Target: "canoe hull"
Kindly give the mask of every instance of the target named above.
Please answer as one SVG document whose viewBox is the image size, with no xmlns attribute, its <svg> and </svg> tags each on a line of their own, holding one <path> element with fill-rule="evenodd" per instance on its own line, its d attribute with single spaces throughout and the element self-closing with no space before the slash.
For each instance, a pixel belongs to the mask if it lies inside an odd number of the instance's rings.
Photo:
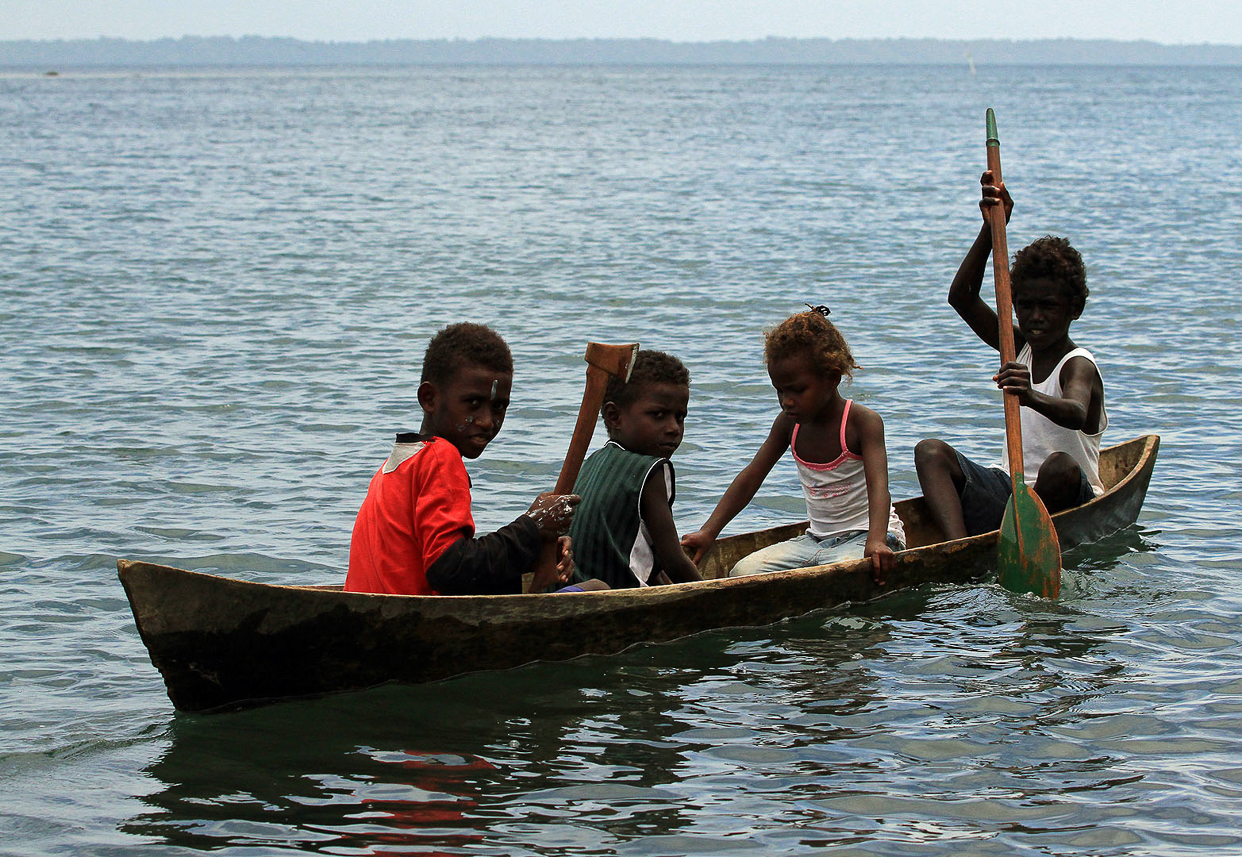
<svg viewBox="0 0 1242 857">
<path fill-rule="evenodd" d="M 734 579 L 722 576 L 737 557 L 800 532 L 805 524 L 794 524 L 720 540 L 704 569 L 707 580 L 675 586 L 563 595 L 405 596 L 342 592 L 338 587 L 279 586 L 242 581 L 124 559 L 117 564 L 141 636 L 178 710 L 202 711 L 256 704 L 269 700 L 365 688 L 390 681 L 424 683 L 479 670 L 503 669 L 537 661 L 563 660 L 586 654 L 613 654 L 641 642 L 663 642 L 714 628 L 764 625 L 817 609 L 871 600 L 890 592 L 927 583 L 965 583 L 987 574 L 995 564 L 996 532 L 947 543 L 930 543 L 898 553 L 896 567 L 882 587 L 873 582 L 867 561 L 857 561 Z M 1110 492 L 1083 507 L 1053 516 L 1064 546 L 1096 539 L 1136 521 L 1153 468 L 1159 438 L 1147 437 L 1108 450 L 1124 472 Z M 913 544 L 934 539 L 918 499 L 899 504 Z"/>
</svg>

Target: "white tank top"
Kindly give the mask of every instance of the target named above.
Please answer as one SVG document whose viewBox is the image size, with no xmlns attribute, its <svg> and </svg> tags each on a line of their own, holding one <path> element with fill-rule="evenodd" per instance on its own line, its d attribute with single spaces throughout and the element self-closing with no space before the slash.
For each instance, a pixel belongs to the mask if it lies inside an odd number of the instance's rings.
<svg viewBox="0 0 1242 857">
<path fill-rule="evenodd" d="M 1108 424 L 1107 412 L 1101 407 L 1099 430 L 1094 435 L 1060 426 L 1028 407 L 1020 407 L 1024 473 L 1032 485 L 1041 465 L 1052 453 L 1060 451 L 1071 455 L 1078 464 L 1097 496 L 1104 492 L 1098 469 L 1100 442 L 1102 435 Z M 1075 357 L 1084 357 L 1096 366 L 1092 353 L 1083 348 L 1075 348 L 1064 356 L 1043 382 L 1037 383 L 1032 379 L 1031 389 L 1049 396 L 1059 398 L 1063 396 L 1060 380 L 1060 375 L 1066 362 Z M 1025 345 L 1016 360 L 1030 367 L 1032 355 L 1030 345 Z M 1009 472 L 1007 453 L 1001 468 Z"/>
<path fill-rule="evenodd" d="M 790 446 L 799 474 L 807 507 L 811 535 L 819 539 L 869 529 L 868 501 L 862 456 L 848 450 L 846 442 L 846 427 L 852 402 L 847 399 L 841 422 L 840 437 L 841 455 L 831 463 L 815 463 L 802 460 L 796 452 L 796 442 L 800 425 L 794 425 Z M 888 531 L 905 543 L 904 531 L 900 520 L 890 504 Z"/>
</svg>

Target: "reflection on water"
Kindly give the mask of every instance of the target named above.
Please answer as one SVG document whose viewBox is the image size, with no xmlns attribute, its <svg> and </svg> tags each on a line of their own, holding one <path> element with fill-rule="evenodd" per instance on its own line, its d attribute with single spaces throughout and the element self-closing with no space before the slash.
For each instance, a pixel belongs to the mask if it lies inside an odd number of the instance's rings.
<svg viewBox="0 0 1242 857">
<path fill-rule="evenodd" d="M 404 749 L 395 735 L 400 717 L 385 716 L 392 729 L 369 719 L 378 700 L 371 698 L 345 709 L 327 704 L 289 705 L 276 717 L 248 715 L 211 719 L 179 717 L 172 730 L 169 750 L 148 771 L 166 787 L 145 800 L 149 810 L 123 826 L 127 832 L 157 837 L 167 843 L 208 850 L 231 844 L 279 842 L 313 850 L 430 843 L 453 848 L 474 840 L 467 817 L 475 806 L 481 781 L 496 769 L 482 758 L 446 751 Z M 380 710 L 399 711 L 403 703 L 383 699 Z"/>
<path fill-rule="evenodd" d="M 865 671 L 835 669 L 843 661 L 860 658 L 885 638 L 882 623 L 825 625 L 823 616 L 796 626 L 777 645 L 758 631 L 737 638 L 708 634 L 674 644 L 644 648 L 613 658 L 589 658 L 473 676 L 425 687 L 396 686 L 220 716 L 178 716 L 170 732 L 170 747 L 148 772 L 165 787 L 144 800 L 149 809 L 123 826 L 127 832 L 158 837 L 167 842 L 202 848 L 275 838 L 315 850 L 393 845 L 454 848 L 480 837 L 507 840 L 523 827 L 559 824 L 568 818 L 590 830 L 598 826 L 620 839 L 689 827 L 686 782 L 739 762 L 788 764 L 801 745 L 856 737 L 851 727 L 779 737 L 784 749 L 762 749 L 756 742 L 777 705 L 781 720 L 806 707 L 834 714 L 865 710 L 876 703 Z"/>
</svg>

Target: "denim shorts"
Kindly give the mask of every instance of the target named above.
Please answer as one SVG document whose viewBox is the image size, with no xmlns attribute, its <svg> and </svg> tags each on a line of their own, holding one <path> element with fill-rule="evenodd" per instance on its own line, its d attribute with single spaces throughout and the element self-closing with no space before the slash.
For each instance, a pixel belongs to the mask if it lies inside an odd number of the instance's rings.
<svg viewBox="0 0 1242 857">
<path fill-rule="evenodd" d="M 788 541 L 768 546 L 739 560 L 729 573 L 730 578 L 776 571 L 808 567 L 863 558 L 867 532 L 860 530 L 822 538 L 815 537 L 808 531 Z M 891 550 L 897 551 L 905 548 L 904 543 L 893 533 L 888 533 L 885 541 Z"/>
<path fill-rule="evenodd" d="M 972 461 L 960 452 L 955 452 L 965 480 L 960 496 L 964 523 L 968 534 L 972 536 L 998 529 L 1001 525 L 1005 509 L 1012 491 L 1012 481 L 1009 473 L 1000 468 L 984 467 Z M 1087 502 L 1094 498 L 1095 494 L 1085 475 L 1080 470 L 1080 485 L 1075 505 Z"/>
</svg>

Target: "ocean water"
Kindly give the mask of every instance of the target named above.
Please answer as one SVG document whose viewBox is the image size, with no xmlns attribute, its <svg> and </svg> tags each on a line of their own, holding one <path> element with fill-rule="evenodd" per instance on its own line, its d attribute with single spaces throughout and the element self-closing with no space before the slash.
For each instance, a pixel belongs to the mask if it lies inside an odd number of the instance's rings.
<svg viewBox="0 0 1242 857">
<path fill-rule="evenodd" d="M 1242 369 L 1235 280 L 1242 263 L 1242 70 L 1228 68 L 590 68 L 467 68 L 0 73 L 0 854 L 699 854 L 1192 855 L 1242 852 L 1241 399 L 1233 385 Z M 983 585 L 921 589 L 764 628 L 716 632 L 627 653 L 206 716 L 175 713 L 138 637 L 114 568 L 117 557 L 148 559 L 255 580 L 310 584 L 342 581 L 354 512 L 395 431 L 418 427 L 414 389 L 426 338 L 457 319 L 490 323 L 511 342 L 517 366 L 513 406 L 501 436 L 471 468 L 479 527 L 502 526 L 554 482 L 581 396 L 584 343 L 635 341 L 682 356 L 694 379 L 674 512 L 682 532 L 697 528 L 765 435 L 776 408 L 761 361 L 762 330 L 808 303 L 827 303 L 862 365 L 849 392 L 885 417 L 894 496 L 917 494 L 911 451 L 920 438 L 940 435 L 983 459 L 997 454 L 1004 428 L 990 354 L 946 306 L 946 287 L 975 233 L 987 106 L 997 109 L 1006 179 L 1017 203 L 1008 238 L 1012 250 L 1045 233 L 1068 234 L 1087 260 L 1091 297 L 1073 336 L 1096 353 L 1105 375 L 1112 442 L 1157 432 L 1162 454 L 1138 525 L 1066 556 L 1064 597 L 1053 603 Z M 729 531 L 754 529 L 801 516 L 793 466 L 785 462 Z"/>
</svg>

